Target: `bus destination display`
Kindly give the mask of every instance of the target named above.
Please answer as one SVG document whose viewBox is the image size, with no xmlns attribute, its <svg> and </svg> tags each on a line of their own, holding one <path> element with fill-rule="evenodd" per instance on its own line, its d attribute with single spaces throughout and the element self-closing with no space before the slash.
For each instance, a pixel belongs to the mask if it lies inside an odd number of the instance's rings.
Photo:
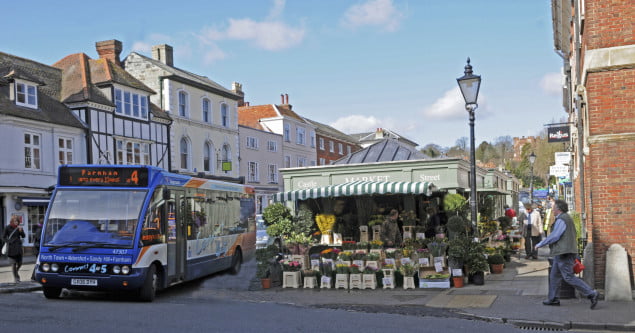
<svg viewBox="0 0 635 333">
<path fill-rule="evenodd" d="M 144 187 L 148 186 L 148 169 L 144 168 L 127 168 L 105 167 L 61 167 L 59 173 L 59 184 L 63 186 L 101 186 L 124 187 Z"/>
</svg>

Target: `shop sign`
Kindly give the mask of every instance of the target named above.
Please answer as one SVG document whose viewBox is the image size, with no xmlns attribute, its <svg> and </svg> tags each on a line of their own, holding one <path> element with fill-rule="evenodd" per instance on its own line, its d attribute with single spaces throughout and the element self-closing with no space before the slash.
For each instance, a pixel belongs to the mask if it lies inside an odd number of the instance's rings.
<svg viewBox="0 0 635 333">
<path fill-rule="evenodd" d="M 313 180 L 309 180 L 311 181 L 298 181 L 297 184 L 296 188 L 299 189 L 306 189 L 315 188 L 319 187 L 317 182 Z"/>
<path fill-rule="evenodd" d="M 366 175 L 362 176 L 353 176 L 345 177 L 345 182 L 364 181 L 383 182 L 390 181 L 390 175 Z"/>
<path fill-rule="evenodd" d="M 419 180 L 422 181 L 432 182 L 433 181 L 439 181 L 441 180 L 441 176 L 440 174 L 432 175 L 428 175 L 423 174 L 419 175 Z"/>
<path fill-rule="evenodd" d="M 553 165 L 551 166 L 550 167 L 550 174 L 557 177 L 565 177 L 569 175 L 569 170 L 568 166 L 562 165 Z"/>
<path fill-rule="evenodd" d="M 549 143 L 556 142 L 569 142 L 570 136 L 570 127 L 568 126 L 559 126 L 557 127 L 549 127 L 547 128 L 548 134 L 548 141 Z"/>
<path fill-rule="evenodd" d="M 557 165 L 561 165 L 570 164 L 571 158 L 571 153 L 569 152 L 555 152 L 555 164 Z"/>
</svg>

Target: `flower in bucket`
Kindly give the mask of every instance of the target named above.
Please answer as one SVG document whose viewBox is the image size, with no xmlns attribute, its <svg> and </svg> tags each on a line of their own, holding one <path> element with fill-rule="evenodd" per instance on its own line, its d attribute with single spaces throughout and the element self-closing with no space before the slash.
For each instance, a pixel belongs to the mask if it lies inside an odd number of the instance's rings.
<svg viewBox="0 0 635 333">
<path fill-rule="evenodd" d="M 300 271 L 302 267 L 300 263 L 298 261 L 290 260 L 283 260 L 282 263 L 283 267 L 283 271 L 292 272 Z"/>
<path fill-rule="evenodd" d="M 313 270 L 303 270 L 302 273 L 303 276 L 306 277 L 312 277 L 317 276 L 317 271 Z"/>
<path fill-rule="evenodd" d="M 367 253 L 364 259 L 364 260 L 369 261 L 378 261 L 380 259 L 380 255 L 377 253 L 369 253 L 368 255 Z"/>
<path fill-rule="evenodd" d="M 334 248 L 328 248 L 324 250 L 323 249 L 320 253 L 320 256 L 325 259 L 333 259 L 333 260 L 337 258 L 337 253 Z"/>
<path fill-rule="evenodd" d="M 359 266 L 352 264 L 354 265 L 349 266 L 349 272 L 352 274 L 359 274 L 361 273 L 360 268 Z"/>
<path fill-rule="evenodd" d="M 383 247 L 383 242 L 380 240 L 374 240 L 370 242 L 370 248 L 373 249 L 382 249 Z"/>
<path fill-rule="evenodd" d="M 348 274 L 349 272 L 349 266 L 348 266 L 344 264 L 337 264 L 336 267 L 336 273 L 339 274 Z"/>
<path fill-rule="evenodd" d="M 342 244 L 342 249 L 345 250 L 355 250 L 356 248 L 356 242 L 354 241 L 343 241 Z"/>
<path fill-rule="evenodd" d="M 386 258 L 391 258 L 395 259 L 397 254 L 397 249 L 393 248 L 388 248 L 390 249 L 386 249 L 385 254 L 386 254 Z"/>
<path fill-rule="evenodd" d="M 404 264 L 400 266 L 399 270 L 404 277 L 409 277 L 414 275 L 415 271 L 415 267 L 411 264 Z"/>
<path fill-rule="evenodd" d="M 370 266 L 368 266 L 364 268 L 363 273 L 364 274 L 374 274 L 378 271 L 376 269 Z"/>
<path fill-rule="evenodd" d="M 318 227 L 323 234 L 326 233 L 331 232 L 336 220 L 336 219 L 335 215 L 329 214 L 317 214 L 315 217 L 316 223 Z"/>
<path fill-rule="evenodd" d="M 445 256 L 446 251 L 447 247 L 446 239 L 444 238 L 440 238 L 436 237 L 432 242 L 428 243 L 427 247 L 433 257 L 438 257 Z"/>
<path fill-rule="evenodd" d="M 343 261 L 350 261 L 352 257 L 352 252 L 348 251 L 344 251 L 339 254 L 338 259 L 342 260 Z"/>
</svg>

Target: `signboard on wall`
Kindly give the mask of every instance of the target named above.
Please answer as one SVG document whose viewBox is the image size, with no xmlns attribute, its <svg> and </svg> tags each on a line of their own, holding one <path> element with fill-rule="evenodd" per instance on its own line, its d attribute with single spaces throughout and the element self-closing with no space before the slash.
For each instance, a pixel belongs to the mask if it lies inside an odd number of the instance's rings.
<svg viewBox="0 0 635 333">
<path fill-rule="evenodd" d="M 561 165 L 557 164 L 558 165 L 554 165 L 550 166 L 550 175 L 552 175 L 558 177 L 567 177 L 569 174 L 569 167 L 565 165 Z"/>
<path fill-rule="evenodd" d="M 571 158 L 571 153 L 569 152 L 555 152 L 555 164 L 557 165 L 561 165 L 570 164 Z"/>
<path fill-rule="evenodd" d="M 570 127 L 568 126 L 558 126 L 556 127 L 549 127 L 547 128 L 548 136 L 548 141 L 549 143 L 556 142 L 569 142 L 570 138 Z"/>
</svg>

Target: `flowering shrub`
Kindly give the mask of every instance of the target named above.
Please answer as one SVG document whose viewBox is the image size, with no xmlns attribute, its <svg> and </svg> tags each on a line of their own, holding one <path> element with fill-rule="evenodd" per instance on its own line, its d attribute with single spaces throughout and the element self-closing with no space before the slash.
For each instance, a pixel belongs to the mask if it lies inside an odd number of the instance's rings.
<svg viewBox="0 0 635 333">
<path fill-rule="evenodd" d="M 302 267 L 300 263 L 298 261 L 288 260 L 284 260 L 282 261 L 283 271 L 292 272 L 300 271 Z"/>
</svg>

